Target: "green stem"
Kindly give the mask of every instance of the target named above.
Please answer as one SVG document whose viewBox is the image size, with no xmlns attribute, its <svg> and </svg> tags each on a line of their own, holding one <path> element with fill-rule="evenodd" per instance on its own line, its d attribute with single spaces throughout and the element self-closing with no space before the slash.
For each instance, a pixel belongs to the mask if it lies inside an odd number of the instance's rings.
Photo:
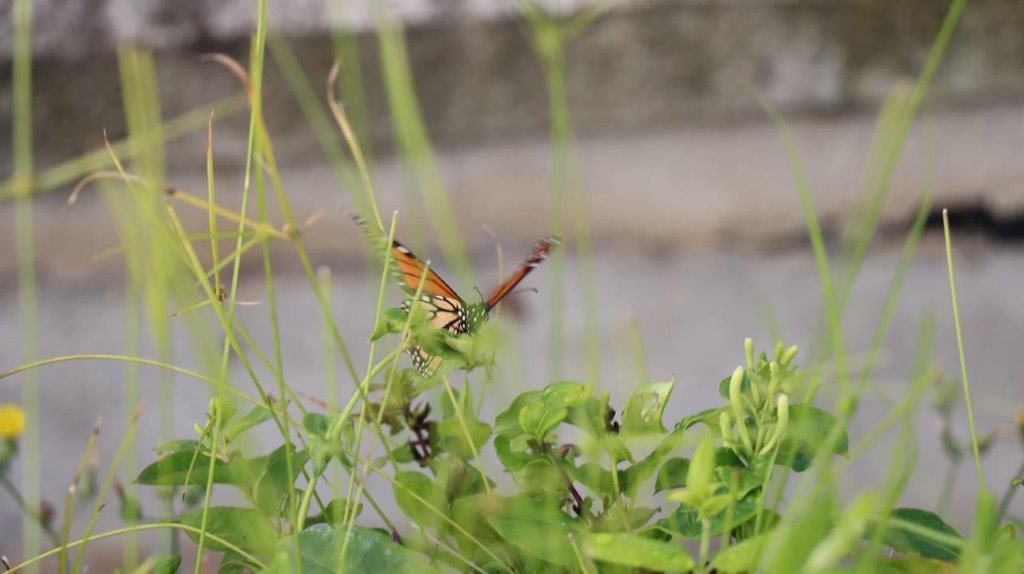
<svg viewBox="0 0 1024 574">
<path fill-rule="evenodd" d="M 8 477 L 4 474 L 0 473 L 0 484 L 8 493 L 27 519 L 31 520 L 36 525 L 41 527 L 53 544 L 56 546 L 60 544 L 60 539 L 56 532 L 49 526 L 42 522 L 42 518 L 39 512 L 28 507 L 24 498 L 21 494 L 16 485 L 12 483 Z"/>
<path fill-rule="evenodd" d="M 972 450 L 979 490 L 985 488 L 984 472 L 981 465 L 979 443 L 976 426 L 966 363 L 958 304 L 957 290 L 954 272 L 954 266 L 949 222 L 947 209 L 943 209 L 942 214 L 948 276 L 955 332 L 961 372 L 961 376 L 965 405 L 971 438 Z"/>
<path fill-rule="evenodd" d="M 701 522 L 702 527 L 699 550 L 699 566 L 702 571 L 706 571 L 707 558 L 709 549 L 710 539 L 710 520 L 702 519 Z"/>
</svg>

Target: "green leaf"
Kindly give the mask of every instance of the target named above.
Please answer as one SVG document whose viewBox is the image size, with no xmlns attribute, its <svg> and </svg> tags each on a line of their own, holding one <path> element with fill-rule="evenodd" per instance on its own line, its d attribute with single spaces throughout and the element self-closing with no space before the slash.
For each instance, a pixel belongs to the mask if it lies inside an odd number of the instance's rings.
<svg viewBox="0 0 1024 574">
<path fill-rule="evenodd" d="M 343 545 L 347 531 L 346 527 L 320 524 L 306 529 L 297 535 L 287 537 L 281 541 L 280 551 L 271 564 L 263 570 L 264 574 L 288 574 L 301 569 L 302 574 L 334 574 L 338 572 L 387 572 L 415 574 L 439 572 L 423 555 L 395 543 L 385 533 L 353 525 L 347 547 Z M 344 546 L 345 551 L 343 564 L 340 556 Z"/>
<path fill-rule="evenodd" d="M 721 380 L 718 388 L 720 396 L 728 400 L 730 396 L 730 385 L 732 376 L 731 374 Z M 751 385 L 749 372 L 745 370 L 744 371 L 740 389 L 741 393 L 748 393 Z"/>
<path fill-rule="evenodd" d="M 633 497 L 643 482 L 655 472 L 664 457 L 678 449 L 684 437 L 684 429 L 678 428 L 666 435 L 650 454 L 640 461 L 623 470 L 620 474 L 620 482 L 623 492 L 628 496 Z"/>
<path fill-rule="evenodd" d="M 452 453 L 464 459 L 470 459 L 473 455 L 461 423 L 457 418 L 449 418 L 439 422 L 437 426 L 436 431 L 442 450 Z M 474 447 L 478 453 L 481 448 L 487 441 L 491 434 L 491 426 L 477 420 L 466 419 L 465 423 Z"/>
<path fill-rule="evenodd" d="M 142 470 L 135 480 L 137 484 L 162 486 L 193 485 L 206 485 L 210 464 L 209 455 L 203 452 L 196 454 L 191 450 L 183 450 L 174 452 L 152 463 Z M 213 482 L 219 484 L 235 484 L 236 481 L 230 466 L 222 460 L 217 459 L 214 466 Z M 189 475 L 190 464 L 192 469 Z"/>
<path fill-rule="evenodd" d="M 830 435 L 837 420 L 833 415 L 815 406 L 806 404 L 794 404 L 789 407 L 789 418 L 788 429 L 777 456 L 777 464 L 787 465 L 799 472 L 807 469 L 825 438 Z M 843 430 L 833 452 L 844 456 L 848 451 L 848 434 Z"/>
<path fill-rule="evenodd" d="M 594 533 L 586 536 L 583 540 L 584 553 L 591 558 L 604 562 L 637 568 L 659 571 L 690 571 L 694 566 L 694 562 L 681 544 L 660 541 L 633 534 L 623 533 Z"/>
<path fill-rule="evenodd" d="M 614 483 L 612 479 L 611 471 L 598 464 L 589 462 L 582 464 L 578 467 L 567 461 L 561 466 L 573 481 L 582 484 L 599 496 L 615 496 L 615 492 Z"/>
<path fill-rule="evenodd" d="M 898 556 L 892 558 L 880 560 L 874 563 L 877 572 L 883 572 L 887 574 L 933 574 L 938 573 L 953 574 L 960 571 L 953 566 L 946 562 L 915 556 Z"/>
<path fill-rule="evenodd" d="M 158 459 L 178 451 L 186 451 L 191 452 L 199 446 L 199 441 L 194 439 L 180 439 L 162 443 L 154 447 L 154 452 Z"/>
<path fill-rule="evenodd" d="M 388 334 L 403 332 L 408 314 L 403 308 L 396 307 L 385 310 L 370 337 L 371 342 L 376 341 Z M 423 313 L 417 313 L 417 317 L 414 317 L 414 323 L 416 318 L 423 315 Z"/>
<path fill-rule="evenodd" d="M 685 417 L 678 422 L 674 427 L 676 431 L 683 431 L 699 423 L 706 423 L 713 431 L 717 429 L 718 422 L 721 412 L 728 410 L 728 407 L 717 407 L 719 408 L 708 409 L 699 413 Z"/>
<path fill-rule="evenodd" d="M 266 459 L 266 463 L 258 473 L 254 486 L 255 501 L 259 509 L 269 514 L 278 514 L 282 509 L 285 500 L 288 493 L 293 492 L 293 488 L 296 478 L 301 472 L 306 462 L 306 455 L 305 451 L 296 452 L 291 444 L 286 444 L 273 451 Z M 289 458 L 290 457 L 291 472 L 289 475 Z"/>
<path fill-rule="evenodd" d="M 513 441 L 507 435 L 497 435 L 494 440 L 494 447 L 498 457 L 504 467 L 509 471 L 514 472 L 520 470 L 527 464 L 540 456 L 531 454 L 523 451 L 515 450 L 511 446 Z"/>
<path fill-rule="evenodd" d="M 524 497 L 503 500 L 501 504 L 486 517 L 489 525 L 509 544 L 521 550 L 524 554 L 562 566 L 577 566 L 577 559 L 568 536 L 575 530 L 572 520 L 557 508 L 540 504 L 532 499 Z"/>
<path fill-rule="evenodd" d="M 341 498 L 337 498 L 330 501 L 320 514 L 307 518 L 306 524 L 310 526 L 317 524 L 341 524 L 344 520 L 346 511 L 350 508 L 350 502 Z M 355 516 L 359 516 L 364 508 L 361 502 L 355 507 Z"/>
<path fill-rule="evenodd" d="M 712 566 L 716 571 L 725 573 L 742 572 L 751 572 L 756 570 L 761 552 L 768 539 L 767 535 L 762 534 L 739 542 L 718 553 L 712 561 Z"/>
<path fill-rule="evenodd" d="M 523 430 L 519 422 L 519 418 L 521 410 L 538 399 L 542 392 L 534 390 L 522 393 L 515 398 L 507 409 L 498 415 L 495 419 L 495 427 L 494 431 L 497 436 L 503 436 L 512 438 L 523 433 Z"/>
<path fill-rule="evenodd" d="M 950 561 L 955 560 L 959 554 L 958 549 L 954 546 L 942 543 L 908 530 L 899 525 L 890 522 L 887 526 L 884 542 L 899 552 L 915 553 L 928 558 Z M 960 539 L 958 532 L 945 522 L 936 514 L 926 510 L 914 508 L 897 508 L 890 513 L 890 517 Z"/>
<path fill-rule="evenodd" d="M 266 556 L 272 554 L 278 543 L 278 533 L 272 523 L 260 512 L 251 508 L 221 506 L 208 508 L 206 531 L 236 546 L 240 549 L 251 554 Z M 183 513 L 180 520 L 183 524 L 197 528 L 201 528 L 203 509 Z M 228 550 L 225 546 L 207 537 L 204 542 L 208 548 L 221 551 Z M 189 538 L 198 542 L 198 533 L 186 531 Z"/>
<path fill-rule="evenodd" d="M 131 574 L 176 574 L 182 560 L 181 556 L 177 555 L 155 555 L 149 557 L 141 564 L 131 570 Z"/>
<path fill-rule="evenodd" d="M 689 459 L 678 457 L 667 460 L 659 471 L 655 484 L 655 492 L 660 492 L 667 489 L 680 488 L 686 486 L 686 478 L 690 464 Z"/>
<path fill-rule="evenodd" d="M 697 509 L 683 505 L 671 515 L 657 522 L 657 527 L 675 535 L 685 538 L 698 539 L 701 535 L 702 524 Z M 757 510 L 757 496 L 750 496 L 732 505 L 731 522 L 731 528 L 736 528 L 754 517 Z M 730 513 L 728 509 L 711 518 L 710 536 L 715 536 L 724 532 Z"/>
<path fill-rule="evenodd" d="M 548 459 L 541 458 L 532 461 L 526 465 L 512 476 L 523 492 L 531 495 L 556 497 L 560 496 L 565 492 L 566 486 L 564 477 L 558 467 Z"/>
<path fill-rule="evenodd" d="M 519 414 L 519 422 L 524 432 L 532 435 L 539 440 L 543 440 L 547 434 L 567 417 L 571 408 L 579 404 L 591 394 L 591 386 L 572 382 L 560 382 L 547 386 L 534 403 L 530 404 L 521 410 Z"/>
<path fill-rule="evenodd" d="M 715 458 L 715 452 L 714 441 L 710 435 L 706 435 L 698 446 L 690 462 L 687 474 L 687 484 L 688 488 L 699 492 L 710 491 L 714 480 Z"/>
<path fill-rule="evenodd" d="M 328 431 L 330 425 L 330 421 L 328 417 L 321 413 L 317 413 L 309 412 L 304 415 L 302 419 L 303 427 L 311 434 L 323 437 Z"/>
<path fill-rule="evenodd" d="M 662 417 L 664 410 L 674 385 L 674 381 L 643 384 L 632 393 L 621 415 L 621 428 L 623 432 L 632 433 L 657 432 L 664 432 Z"/>
<path fill-rule="evenodd" d="M 256 406 L 241 418 L 232 420 L 223 426 L 225 440 L 230 441 L 250 429 L 272 418 L 272 412 L 263 406 Z"/>
<path fill-rule="evenodd" d="M 438 527 L 443 523 L 441 516 L 446 515 L 447 505 L 447 498 L 443 487 L 423 474 L 412 471 L 403 471 L 395 475 L 395 484 L 393 488 L 395 500 L 405 514 L 424 527 Z"/>
</svg>

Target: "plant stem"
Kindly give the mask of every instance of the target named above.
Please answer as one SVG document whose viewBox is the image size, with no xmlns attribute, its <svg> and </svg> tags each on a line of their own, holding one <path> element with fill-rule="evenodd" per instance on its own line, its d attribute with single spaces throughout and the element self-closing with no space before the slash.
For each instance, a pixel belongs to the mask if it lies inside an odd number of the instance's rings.
<svg viewBox="0 0 1024 574">
<path fill-rule="evenodd" d="M 710 539 L 710 520 L 706 519 L 702 519 L 701 522 L 702 528 L 699 551 L 699 566 L 702 571 L 706 571 L 707 557 L 709 549 Z"/>
<path fill-rule="evenodd" d="M 998 517 L 997 522 L 1001 523 L 1006 513 L 1016 491 L 1020 487 L 1016 487 L 1011 483 L 1005 491 L 1000 501 Z M 1014 477 L 1024 476 L 1024 464 L 1023 462 L 1014 475 Z"/>
<path fill-rule="evenodd" d="M 985 488 L 984 474 L 981 465 L 979 443 L 975 421 L 963 343 L 962 331 L 958 306 L 957 290 L 954 272 L 954 266 L 948 215 L 948 209 L 943 209 L 942 214 L 948 276 L 955 332 L 960 365 L 965 407 L 967 414 L 977 481 L 979 490 Z"/>
<path fill-rule="evenodd" d="M 28 507 L 24 498 L 13 482 L 4 474 L 0 474 L 0 485 L 14 499 L 16 504 L 25 516 L 35 524 L 41 527 L 51 541 L 55 546 L 60 544 L 60 539 L 55 531 L 50 527 L 42 522 L 42 517 L 38 511 Z"/>
</svg>

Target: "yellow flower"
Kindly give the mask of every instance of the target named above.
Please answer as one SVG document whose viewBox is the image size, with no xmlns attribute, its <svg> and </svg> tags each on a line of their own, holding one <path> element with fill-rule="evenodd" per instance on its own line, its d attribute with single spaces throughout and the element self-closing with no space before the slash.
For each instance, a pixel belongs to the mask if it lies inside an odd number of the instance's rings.
<svg viewBox="0 0 1024 574">
<path fill-rule="evenodd" d="M 19 406 L 12 404 L 6 403 L 0 405 L 0 438 L 15 438 L 19 436 L 23 433 L 25 425 L 25 418 L 23 410 Z"/>
</svg>

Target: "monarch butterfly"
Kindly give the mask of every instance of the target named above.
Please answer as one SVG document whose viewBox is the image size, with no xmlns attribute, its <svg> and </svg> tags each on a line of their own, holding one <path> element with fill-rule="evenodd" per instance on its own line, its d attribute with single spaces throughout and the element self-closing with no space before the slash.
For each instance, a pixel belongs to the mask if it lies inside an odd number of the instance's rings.
<svg viewBox="0 0 1024 574">
<path fill-rule="evenodd" d="M 503 282 L 479 303 L 466 303 L 442 277 L 432 269 L 427 269 L 424 277 L 425 264 L 406 247 L 395 239 L 390 246 L 394 263 L 392 271 L 403 291 L 414 297 L 422 277 L 424 282 L 420 297 L 421 303 L 427 311 L 432 326 L 456 336 L 474 332 L 488 318 L 490 313 L 527 275 L 547 258 L 553 248 L 561 243 L 559 237 L 549 236 L 537 242 L 523 263 Z M 424 377 L 432 375 L 441 362 L 440 357 L 432 356 L 420 347 L 412 346 L 408 351 L 418 372 Z M 352 218 L 361 226 L 371 242 L 380 248 L 385 247 L 387 239 L 378 228 L 373 227 L 356 214 Z M 412 303 L 411 299 L 402 303 L 402 308 L 408 311 Z"/>
</svg>

